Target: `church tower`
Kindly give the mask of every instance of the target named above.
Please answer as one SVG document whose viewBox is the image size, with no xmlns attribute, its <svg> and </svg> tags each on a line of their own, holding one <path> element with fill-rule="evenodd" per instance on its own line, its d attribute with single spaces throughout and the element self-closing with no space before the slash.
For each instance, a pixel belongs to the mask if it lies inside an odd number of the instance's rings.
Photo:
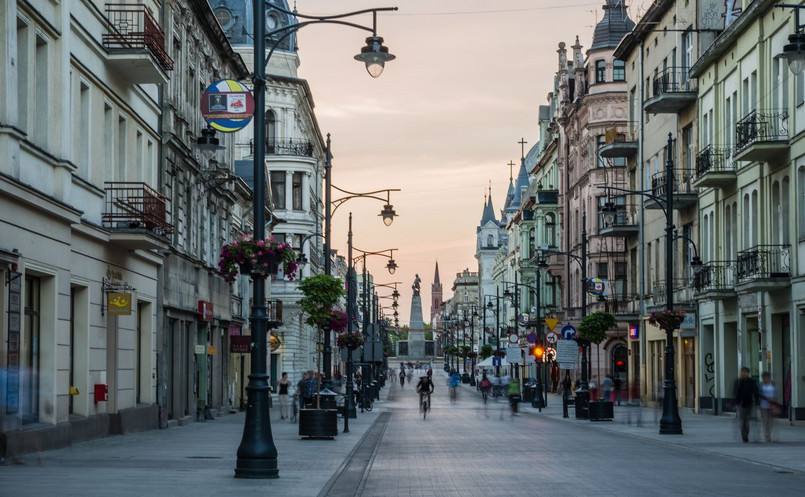
<svg viewBox="0 0 805 497">
<path fill-rule="evenodd" d="M 476 257 L 478 264 L 479 305 L 486 305 L 490 296 L 496 296 L 494 278 L 494 267 L 498 252 L 500 247 L 506 244 L 506 232 L 504 228 L 504 224 L 496 219 L 492 202 L 490 185 L 488 195 L 486 195 L 482 217 L 476 233 Z M 514 196 L 514 187 L 511 183 L 507 195 L 507 203 L 511 203 Z M 483 323 L 483 329 L 488 328 L 495 320 L 487 314 L 487 323 Z"/>
<path fill-rule="evenodd" d="M 431 290 L 431 299 L 430 322 L 434 327 L 438 325 L 434 321 L 441 312 L 443 304 L 443 291 L 440 279 L 438 261 L 436 261 L 434 278 Z"/>
</svg>

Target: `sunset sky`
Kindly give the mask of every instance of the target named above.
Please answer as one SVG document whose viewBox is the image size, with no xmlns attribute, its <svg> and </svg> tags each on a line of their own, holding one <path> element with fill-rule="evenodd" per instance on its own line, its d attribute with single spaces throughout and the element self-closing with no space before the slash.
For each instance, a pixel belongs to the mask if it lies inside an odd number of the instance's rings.
<svg viewBox="0 0 805 497">
<path fill-rule="evenodd" d="M 353 59 L 369 34 L 354 28 L 331 25 L 313 25 L 298 31 L 299 77 L 307 79 L 312 89 L 316 115 L 323 134 L 332 134 L 333 184 L 354 192 L 400 187 L 390 200 L 399 216 L 387 229 L 378 216 L 382 203 L 365 199 L 348 200 L 333 216 L 333 247 L 346 256 L 348 213 L 353 211 L 353 246 L 370 252 L 394 247 L 398 270 L 392 276 L 385 270 L 386 258 L 369 257 L 366 264 L 378 283 L 400 282 L 400 325 L 408 324 L 414 274 L 422 278 L 423 317 L 428 320 L 435 261 L 439 264 L 445 299 L 452 295 L 451 286 L 456 274 L 466 268 L 476 272 L 475 237 L 490 182 L 495 214 L 502 208 L 509 181 L 509 161 L 520 162 L 520 138 L 526 138 L 526 152 L 538 137 L 537 106 L 546 104 L 557 67 L 557 45 L 561 40 L 571 46 L 577 34 L 585 50 L 589 47 L 595 23 L 602 18 L 603 0 L 398 0 L 394 3 L 363 0 L 297 0 L 298 12 L 313 15 L 339 14 L 366 8 L 396 6 L 400 10 L 378 14 L 378 34 L 397 59 L 387 63 L 381 78 L 372 79 L 361 64 Z M 635 22 L 651 1 L 635 1 L 627 9 Z M 371 14 L 351 20 L 371 25 Z"/>
</svg>

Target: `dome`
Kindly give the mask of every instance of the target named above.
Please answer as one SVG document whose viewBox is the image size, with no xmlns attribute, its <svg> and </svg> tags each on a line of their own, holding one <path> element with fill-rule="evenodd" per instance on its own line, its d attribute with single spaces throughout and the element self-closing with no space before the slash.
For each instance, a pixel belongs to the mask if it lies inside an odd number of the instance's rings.
<svg viewBox="0 0 805 497">
<path fill-rule="evenodd" d="M 602 20 L 597 24 L 594 32 L 592 45 L 590 50 L 605 48 L 614 48 L 618 45 L 622 38 L 634 28 L 635 24 L 628 16 L 624 0 L 607 0 L 607 4 L 603 6 L 604 16 Z"/>
</svg>

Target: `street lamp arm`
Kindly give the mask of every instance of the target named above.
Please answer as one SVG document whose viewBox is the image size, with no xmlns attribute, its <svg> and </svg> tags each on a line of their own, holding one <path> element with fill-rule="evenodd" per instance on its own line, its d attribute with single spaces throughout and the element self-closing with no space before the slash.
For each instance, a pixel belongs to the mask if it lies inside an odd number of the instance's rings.
<svg viewBox="0 0 805 497">
<path fill-rule="evenodd" d="M 388 258 L 393 258 L 393 250 L 399 250 L 395 248 L 393 249 L 387 249 L 375 251 L 365 251 L 355 247 L 352 249 L 361 253 L 362 254 L 352 260 L 356 263 L 359 259 L 374 255 L 379 255 Z M 391 254 L 386 254 L 386 252 L 391 252 Z"/>
<path fill-rule="evenodd" d="M 578 264 L 583 265 L 583 261 L 581 257 L 576 255 L 571 252 L 565 251 L 560 251 L 547 249 L 543 249 L 542 252 L 549 255 L 561 255 L 569 257 L 575 260 Z"/>
<path fill-rule="evenodd" d="M 402 190 L 398 189 L 385 189 L 367 192 L 353 192 L 345 190 L 334 185 L 331 185 L 332 188 L 347 195 L 347 196 L 330 201 L 333 208 L 331 214 L 334 214 L 338 207 L 347 201 L 354 198 L 370 198 L 389 204 L 390 202 L 390 192 L 398 192 Z M 386 193 L 386 199 L 383 198 L 376 195 L 380 193 Z"/>
</svg>

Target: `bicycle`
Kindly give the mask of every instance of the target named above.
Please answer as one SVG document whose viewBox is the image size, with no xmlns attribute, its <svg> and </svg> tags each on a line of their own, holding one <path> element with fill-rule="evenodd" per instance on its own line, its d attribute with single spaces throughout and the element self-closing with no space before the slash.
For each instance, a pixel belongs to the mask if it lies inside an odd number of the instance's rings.
<svg viewBox="0 0 805 497">
<path fill-rule="evenodd" d="M 455 402 L 457 399 L 457 387 L 453 386 L 449 386 L 449 397 L 451 402 Z"/>
<path fill-rule="evenodd" d="M 426 419 L 427 413 L 429 408 L 428 405 L 428 396 L 427 394 L 423 394 L 422 396 L 421 409 L 423 413 L 423 419 Z"/>
<path fill-rule="evenodd" d="M 368 412 L 371 412 L 373 408 L 373 403 L 370 398 L 366 398 L 358 392 L 357 395 L 358 396 L 356 404 L 357 408 L 363 409 Z"/>
</svg>

